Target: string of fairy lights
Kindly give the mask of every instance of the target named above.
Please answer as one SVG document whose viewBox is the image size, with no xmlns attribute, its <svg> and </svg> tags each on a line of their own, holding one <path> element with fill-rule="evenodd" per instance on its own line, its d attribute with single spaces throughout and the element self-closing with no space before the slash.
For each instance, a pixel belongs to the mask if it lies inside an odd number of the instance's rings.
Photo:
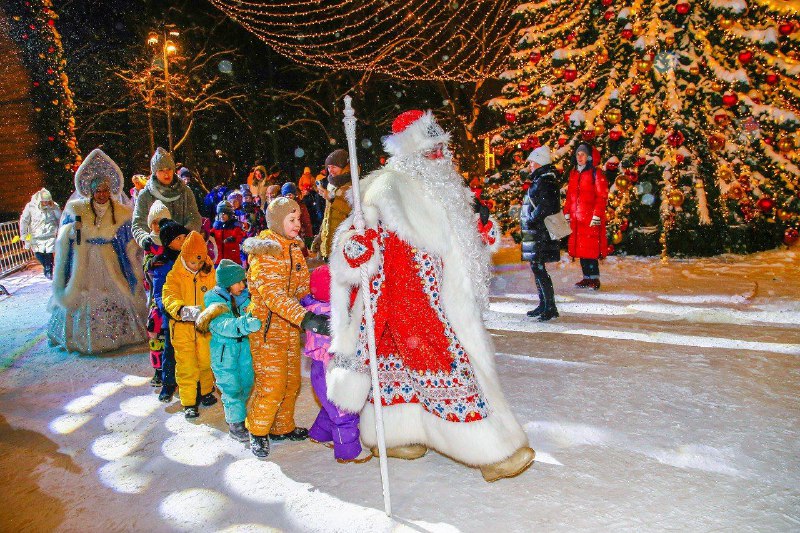
<svg viewBox="0 0 800 533">
<path fill-rule="evenodd" d="M 742 216 L 746 224 L 759 218 L 786 226 L 785 243 L 795 239 L 800 221 L 799 161 L 800 125 L 800 21 L 797 2 L 784 0 L 584 0 L 571 3 L 545 1 L 521 5 L 516 13 L 525 27 L 520 32 L 502 96 L 489 104 L 504 112 L 509 127 L 493 139 L 495 157 L 514 149 L 528 149 L 541 142 L 553 142 L 557 162 L 572 153 L 573 145 L 582 140 L 599 143 L 618 178 L 611 189 L 608 216 L 611 242 L 621 243 L 629 225 L 627 218 L 639 170 L 660 167 L 662 254 L 667 255 L 667 235 L 686 208 L 683 202 L 690 199 L 700 224 L 709 224 L 707 190 L 710 185 L 724 218 Z"/>
<path fill-rule="evenodd" d="M 387 74 L 396 78 L 414 80 L 453 80 L 467 82 L 481 81 L 497 75 L 505 66 L 519 21 L 510 15 L 518 2 L 507 0 L 492 1 L 476 0 L 451 1 L 439 0 L 344 0 L 337 2 L 324 2 L 317 0 L 287 2 L 267 1 L 210 0 L 214 5 L 281 54 L 301 64 L 332 69 L 350 69 Z"/>
</svg>

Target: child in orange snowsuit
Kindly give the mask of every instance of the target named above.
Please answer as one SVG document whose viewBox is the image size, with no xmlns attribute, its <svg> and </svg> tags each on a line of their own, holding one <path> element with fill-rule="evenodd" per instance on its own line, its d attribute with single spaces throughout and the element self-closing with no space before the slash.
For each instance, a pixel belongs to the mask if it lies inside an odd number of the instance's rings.
<svg viewBox="0 0 800 533">
<path fill-rule="evenodd" d="M 176 363 L 175 373 L 181 402 L 186 419 L 199 417 L 198 400 L 205 406 L 213 405 L 217 400 L 213 393 L 214 380 L 210 364 L 210 332 L 201 333 L 195 329 L 195 319 L 205 309 L 204 294 L 215 286 L 215 273 L 213 265 L 209 258 L 205 241 L 199 233 L 192 231 L 185 240 L 178 259 L 167 276 L 162 293 L 162 303 L 170 318 L 170 339 L 173 345 Z"/>
<path fill-rule="evenodd" d="M 251 449 L 257 457 L 266 457 L 269 453 L 269 440 L 305 440 L 309 430 L 295 426 L 294 418 L 295 403 L 300 389 L 300 343 L 301 329 L 328 334 L 328 318 L 308 311 L 299 302 L 309 291 L 309 273 L 302 251 L 302 242 L 298 237 L 301 229 L 300 208 L 294 200 L 281 196 L 270 203 L 267 210 L 267 221 L 269 229 L 246 241 L 243 248 L 247 252 L 250 266 L 247 276 L 254 308 L 252 314 L 264 324 L 261 330 L 250 335 L 255 382 L 248 407 L 247 426 L 250 432 Z"/>
</svg>

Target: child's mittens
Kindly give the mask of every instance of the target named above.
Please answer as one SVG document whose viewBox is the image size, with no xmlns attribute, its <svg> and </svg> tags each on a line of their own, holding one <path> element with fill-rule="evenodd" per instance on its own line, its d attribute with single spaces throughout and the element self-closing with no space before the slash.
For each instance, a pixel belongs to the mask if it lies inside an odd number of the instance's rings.
<svg viewBox="0 0 800 533">
<path fill-rule="evenodd" d="M 262 324 L 261 320 L 248 314 L 243 316 L 244 328 L 247 333 L 253 333 L 259 331 L 261 328 Z"/>
<path fill-rule="evenodd" d="M 197 318 L 201 311 L 200 306 L 183 306 L 180 311 L 180 317 L 182 321 L 191 322 L 196 322 Z"/>
</svg>

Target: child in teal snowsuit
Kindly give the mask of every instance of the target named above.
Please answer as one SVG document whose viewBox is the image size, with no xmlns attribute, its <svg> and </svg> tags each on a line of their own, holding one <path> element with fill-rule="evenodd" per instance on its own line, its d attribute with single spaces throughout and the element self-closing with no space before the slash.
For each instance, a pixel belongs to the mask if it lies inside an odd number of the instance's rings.
<svg viewBox="0 0 800 533">
<path fill-rule="evenodd" d="M 222 259 L 216 271 L 216 286 L 205 294 L 204 299 L 206 309 L 199 315 L 196 326 L 199 331 L 210 331 L 212 335 L 210 343 L 211 367 L 216 379 L 216 385 L 220 390 L 226 421 L 229 425 L 229 433 L 231 437 L 242 442 L 249 441 L 249 433 L 245 427 L 246 407 L 254 381 L 254 375 L 248 335 L 261 329 L 261 321 L 250 314 L 247 309 L 250 304 L 250 295 L 245 285 L 245 271 L 242 266 L 228 259 Z"/>
</svg>

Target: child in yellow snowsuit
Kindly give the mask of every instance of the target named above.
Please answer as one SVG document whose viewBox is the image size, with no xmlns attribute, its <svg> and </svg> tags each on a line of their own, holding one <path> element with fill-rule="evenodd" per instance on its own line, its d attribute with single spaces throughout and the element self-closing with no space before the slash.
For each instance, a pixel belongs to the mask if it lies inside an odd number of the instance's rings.
<svg viewBox="0 0 800 533">
<path fill-rule="evenodd" d="M 296 427 L 294 420 L 295 403 L 300 389 L 300 340 L 301 328 L 327 334 L 328 328 L 327 317 L 308 312 L 298 301 L 309 293 L 309 273 L 302 251 L 302 242 L 298 238 L 301 229 L 300 208 L 294 200 L 281 196 L 270 203 L 267 210 L 268 229 L 255 238 L 247 239 L 243 248 L 249 255 L 248 283 L 254 308 L 252 314 L 263 323 L 262 329 L 250 335 L 255 382 L 248 407 L 247 426 L 250 432 L 251 451 L 258 457 L 266 457 L 269 453 L 269 440 L 304 440 L 308 434 L 308 429 Z"/>
<path fill-rule="evenodd" d="M 170 337 L 174 350 L 176 365 L 175 373 L 181 402 L 186 419 L 199 417 L 198 400 L 205 406 L 213 405 L 217 400 L 213 393 L 214 380 L 210 364 L 210 332 L 200 333 L 195 328 L 195 321 L 200 312 L 205 308 L 204 295 L 215 286 L 215 272 L 211 261 L 208 256 L 206 242 L 199 233 L 192 231 L 185 240 L 178 259 L 166 278 L 162 294 L 163 305 L 170 318 Z"/>
</svg>

